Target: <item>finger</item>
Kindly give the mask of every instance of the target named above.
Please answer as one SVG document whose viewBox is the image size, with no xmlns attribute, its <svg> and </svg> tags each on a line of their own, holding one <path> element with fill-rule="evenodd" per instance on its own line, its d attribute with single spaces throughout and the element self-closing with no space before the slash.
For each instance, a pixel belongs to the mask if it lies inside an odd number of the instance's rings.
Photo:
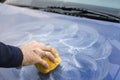
<svg viewBox="0 0 120 80">
<path fill-rule="evenodd" d="M 42 49 L 42 50 L 51 52 L 52 50 L 52 48 L 47 46 L 43 46 Z"/>
<path fill-rule="evenodd" d="M 41 47 L 39 48 L 45 47 L 45 44 L 38 42 L 33 40 L 33 41 L 30 42 L 31 45 L 34 45 L 34 47 Z"/>
<path fill-rule="evenodd" d="M 46 48 L 50 51 L 52 51 L 53 47 L 49 46 L 46 46 Z"/>
<path fill-rule="evenodd" d="M 49 66 L 47 62 L 41 58 L 40 57 L 38 61 L 40 61 L 38 63 L 44 67 L 47 68 L 49 68 Z"/>
<path fill-rule="evenodd" d="M 51 52 L 54 57 L 56 58 L 58 56 L 57 52 L 58 51 L 50 46 L 46 46 L 47 48 L 48 49 L 44 51 L 46 51 Z"/>
<path fill-rule="evenodd" d="M 56 57 L 60 56 L 59 55 L 56 49 L 54 47 L 52 50 L 52 54 Z"/>
<path fill-rule="evenodd" d="M 49 58 L 51 61 L 55 62 L 55 57 L 50 53 L 52 52 L 45 52 L 45 56 Z"/>
<path fill-rule="evenodd" d="M 52 52 L 52 49 L 54 49 L 50 46 L 46 46 L 45 44 L 37 42 L 38 41 L 32 41 L 32 44 L 34 44 L 34 47 L 42 49 L 42 50 Z"/>
<path fill-rule="evenodd" d="M 35 53 L 41 57 L 41 58 L 45 56 L 45 52 L 42 50 L 38 48 L 37 47 L 34 51 Z"/>
<path fill-rule="evenodd" d="M 52 51 L 52 47 L 48 46 L 45 45 L 45 44 L 35 41 L 31 41 L 37 46 L 35 47 L 39 47 L 43 50 L 48 51 Z"/>
<path fill-rule="evenodd" d="M 48 46 L 44 45 L 46 44 L 40 43 L 38 45 L 42 50 L 47 51 L 52 51 L 52 47 Z"/>
</svg>

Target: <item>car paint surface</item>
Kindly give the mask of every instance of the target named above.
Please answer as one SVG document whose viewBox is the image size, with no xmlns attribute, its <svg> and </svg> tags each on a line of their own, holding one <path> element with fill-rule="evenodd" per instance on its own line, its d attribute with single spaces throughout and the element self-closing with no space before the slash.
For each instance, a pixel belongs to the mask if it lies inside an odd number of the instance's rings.
<svg viewBox="0 0 120 80">
<path fill-rule="evenodd" d="M 32 40 L 36 40 L 52 46 L 58 49 L 60 55 L 62 59 L 62 61 L 59 67 L 52 72 L 46 75 L 39 73 L 38 72 L 34 65 L 24 67 L 20 69 L 12 68 L 8 69 L 4 68 L 0 68 L 0 80 L 55 80 L 59 78 L 61 80 L 92 80 L 120 80 L 120 24 L 111 22 L 101 21 L 91 19 L 62 15 L 46 12 L 24 8 L 17 7 L 4 4 L 0 4 L 0 41 L 10 45 L 19 46 L 19 45 L 27 42 Z"/>
</svg>

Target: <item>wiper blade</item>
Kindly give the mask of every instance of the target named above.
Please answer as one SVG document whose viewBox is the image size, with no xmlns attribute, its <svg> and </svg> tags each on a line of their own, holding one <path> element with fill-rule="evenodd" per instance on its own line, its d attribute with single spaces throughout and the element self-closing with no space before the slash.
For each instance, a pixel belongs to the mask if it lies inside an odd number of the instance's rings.
<svg viewBox="0 0 120 80">
<path fill-rule="evenodd" d="M 120 23 L 120 17 L 116 16 L 115 15 L 103 12 L 93 10 L 81 8 L 74 8 L 60 7 L 56 7 L 52 6 L 48 7 L 38 7 L 32 6 L 20 5 L 16 5 L 12 4 L 12 5 L 21 7 L 25 7 L 33 9 L 41 10 L 45 11 L 50 12 L 61 14 L 73 16 L 80 17 L 85 17 L 93 19 L 101 20 L 113 22 Z"/>
<path fill-rule="evenodd" d="M 49 12 L 52 12 L 62 14 L 74 16 L 81 17 L 85 17 L 94 19 L 108 21 L 120 23 L 120 17 L 110 14 L 102 12 L 92 10 L 88 9 L 78 8 L 73 8 L 59 7 L 49 7 L 45 9 L 42 10 Z"/>
</svg>

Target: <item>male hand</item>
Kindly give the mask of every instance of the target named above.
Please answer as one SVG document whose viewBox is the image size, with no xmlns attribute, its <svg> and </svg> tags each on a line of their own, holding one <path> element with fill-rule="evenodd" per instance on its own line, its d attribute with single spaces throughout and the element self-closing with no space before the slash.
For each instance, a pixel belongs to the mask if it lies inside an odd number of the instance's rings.
<svg viewBox="0 0 120 80">
<path fill-rule="evenodd" d="M 23 59 L 22 66 L 24 66 L 38 63 L 42 65 L 46 68 L 50 67 L 49 66 L 48 64 L 45 60 L 41 59 L 44 57 L 48 57 L 51 61 L 55 62 L 55 58 L 56 56 L 53 52 L 52 54 L 52 50 L 53 48 L 42 43 L 40 43 L 35 41 L 31 41 L 27 43 L 20 46 L 19 47 L 21 50 L 23 54 Z"/>
</svg>

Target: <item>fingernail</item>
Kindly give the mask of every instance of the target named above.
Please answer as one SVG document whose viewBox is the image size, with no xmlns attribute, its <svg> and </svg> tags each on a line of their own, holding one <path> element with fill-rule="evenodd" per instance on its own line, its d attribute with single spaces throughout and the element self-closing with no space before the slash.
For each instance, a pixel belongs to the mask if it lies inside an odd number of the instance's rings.
<svg viewBox="0 0 120 80">
<path fill-rule="evenodd" d="M 46 68 L 49 68 L 49 65 L 47 63 Z"/>
<path fill-rule="evenodd" d="M 54 59 L 53 61 L 55 64 L 56 60 L 56 59 Z"/>
</svg>

